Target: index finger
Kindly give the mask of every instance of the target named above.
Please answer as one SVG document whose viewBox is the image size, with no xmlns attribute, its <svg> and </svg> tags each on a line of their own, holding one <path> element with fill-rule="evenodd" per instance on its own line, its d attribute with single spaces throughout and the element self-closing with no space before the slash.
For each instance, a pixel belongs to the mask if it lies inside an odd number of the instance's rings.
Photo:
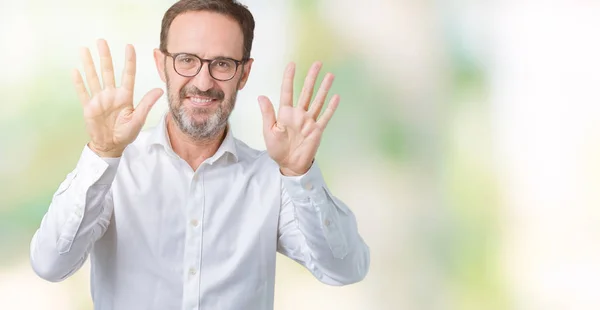
<svg viewBox="0 0 600 310">
<path fill-rule="evenodd" d="M 133 92 L 134 88 L 135 79 L 136 71 L 136 56 L 134 48 L 132 45 L 128 44 L 126 47 L 125 58 L 125 65 L 122 76 L 122 87 L 132 92 Z"/>
<path fill-rule="evenodd" d="M 293 107 L 293 83 L 295 71 L 295 64 L 292 62 L 287 66 L 285 71 L 281 89 L 280 102 L 280 106 L 286 106 Z"/>
</svg>

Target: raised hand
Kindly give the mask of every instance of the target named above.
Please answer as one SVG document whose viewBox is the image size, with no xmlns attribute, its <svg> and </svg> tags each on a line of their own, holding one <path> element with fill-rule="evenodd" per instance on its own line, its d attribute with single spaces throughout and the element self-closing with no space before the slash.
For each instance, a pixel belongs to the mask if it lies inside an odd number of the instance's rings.
<svg viewBox="0 0 600 310">
<path fill-rule="evenodd" d="M 162 89 L 157 88 L 150 91 L 145 95 L 137 107 L 133 107 L 133 98 L 136 68 L 136 56 L 133 46 L 127 45 L 126 50 L 125 65 L 122 75 L 122 83 L 121 87 L 116 88 L 112 59 L 108 45 L 105 40 L 100 39 L 97 43 L 100 59 L 103 88 L 101 85 L 89 49 L 84 47 L 81 51 L 81 56 L 88 85 L 90 89 L 89 94 L 78 69 L 73 69 L 73 79 L 77 93 L 83 107 L 84 117 L 86 128 L 91 139 L 88 145 L 90 149 L 102 157 L 120 157 L 127 145 L 133 142 L 138 135 L 152 106 L 163 93 Z"/>
<path fill-rule="evenodd" d="M 311 167 L 321 140 L 322 134 L 339 103 L 340 98 L 337 94 L 331 98 L 323 115 L 319 117 L 328 93 L 335 77 L 330 73 L 326 74 L 316 96 L 312 102 L 313 90 L 320 70 L 323 65 L 319 62 L 315 62 L 311 67 L 307 76 L 301 93 L 296 106 L 293 105 L 293 83 L 295 72 L 295 64 L 291 63 L 287 66 L 282 84 L 279 110 L 276 117 L 273 105 L 267 97 L 263 96 L 258 97 L 263 119 L 263 132 L 268 154 L 273 160 L 277 162 L 283 175 L 296 176 L 305 174 Z"/>
</svg>

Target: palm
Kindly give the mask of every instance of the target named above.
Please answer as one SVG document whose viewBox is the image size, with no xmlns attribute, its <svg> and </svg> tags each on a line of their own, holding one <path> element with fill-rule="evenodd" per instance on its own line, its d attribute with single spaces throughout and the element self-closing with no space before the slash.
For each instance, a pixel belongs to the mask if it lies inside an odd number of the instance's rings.
<svg viewBox="0 0 600 310">
<path fill-rule="evenodd" d="M 310 104 L 314 86 L 321 64 L 315 62 L 306 78 L 304 86 L 297 105 L 292 106 L 293 90 L 294 66 L 290 65 L 286 71 L 282 88 L 280 108 L 276 119 L 273 107 L 268 98 L 264 97 L 259 98 L 263 115 L 264 126 L 263 130 L 267 151 L 271 158 L 278 163 L 283 173 L 289 175 L 301 175 L 307 172 L 312 164 L 321 140 L 322 134 L 328 122 L 332 116 L 339 102 L 339 96 L 335 95 L 331 100 L 326 110 L 320 118 L 318 117 L 322 108 L 328 92 L 333 81 L 333 75 L 327 74 L 312 104 Z"/>
<path fill-rule="evenodd" d="M 116 89 L 111 55 L 107 43 L 103 40 L 98 41 L 104 88 L 100 84 L 100 80 L 96 72 L 92 58 L 87 48 L 82 50 L 82 58 L 90 93 L 86 88 L 81 75 L 76 69 L 73 76 L 78 95 L 84 109 L 84 118 L 87 130 L 91 139 L 90 148 L 102 156 L 118 157 L 129 143 L 137 137 L 144 123 L 149 110 L 162 94 L 162 89 L 152 89 L 144 97 L 136 109 L 133 105 L 133 95 L 136 67 L 136 61 L 135 52 L 132 46 L 127 46 L 126 53 L 126 62 L 122 77 L 122 85 Z"/>
<path fill-rule="evenodd" d="M 132 103 L 133 93 L 123 88 L 113 89 L 104 90 L 90 101 L 88 109 L 84 110 L 84 116 L 92 141 L 104 141 L 108 144 L 118 145 L 131 143 L 135 138 L 136 131 L 137 127 L 141 125 L 136 122 L 132 122 L 132 117 L 134 110 Z M 98 128 L 103 128 L 102 131 L 94 130 Z M 110 101 L 114 104 L 105 104 Z"/>
</svg>

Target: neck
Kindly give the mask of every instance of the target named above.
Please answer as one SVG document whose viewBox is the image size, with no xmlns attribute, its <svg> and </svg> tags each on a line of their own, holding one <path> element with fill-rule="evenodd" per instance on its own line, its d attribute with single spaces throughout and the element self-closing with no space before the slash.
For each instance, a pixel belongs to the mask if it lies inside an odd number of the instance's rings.
<svg viewBox="0 0 600 310">
<path fill-rule="evenodd" d="M 169 113 L 166 119 L 166 124 L 168 136 L 172 147 L 175 153 L 188 163 L 195 172 L 201 163 L 215 154 L 225 137 L 226 128 L 221 131 L 214 137 L 198 140 L 182 132 L 173 119 L 170 113 Z"/>
</svg>

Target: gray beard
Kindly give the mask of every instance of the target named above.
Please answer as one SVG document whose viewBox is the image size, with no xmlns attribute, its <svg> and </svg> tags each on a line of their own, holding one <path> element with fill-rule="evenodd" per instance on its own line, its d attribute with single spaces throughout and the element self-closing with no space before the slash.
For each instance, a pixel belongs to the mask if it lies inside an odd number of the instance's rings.
<svg viewBox="0 0 600 310">
<path fill-rule="evenodd" d="M 237 91 L 233 94 L 231 98 L 225 98 L 221 100 L 214 113 L 209 115 L 211 109 L 205 108 L 194 108 L 190 110 L 183 106 L 182 101 L 182 96 L 179 92 L 174 93 L 170 91 L 170 85 L 168 77 L 167 80 L 167 91 L 170 111 L 173 119 L 180 130 L 191 138 L 198 141 L 215 139 L 227 126 L 229 116 L 234 108 L 237 96 Z M 209 117 L 200 121 L 196 121 L 193 116 L 199 114 L 207 115 Z"/>
<path fill-rule="evenodd" d="M 223 100 L 216 110 L 213 114 L 209 114 L 207 118 L 201 121 L 196 121 L 192 116 L 196 114 L 208 114 L 210 110 L 203 108 L 194 108 L 191 112 L 182 106 L 180 100 L 174 101 L 174 100 L 169 93 L 169 106 L 173 119 L 181 131 L 195 140 L 206 140 L 216 138 L 221 131 L 227 126 L 228 118 L 233 108 L 236 97 L 235 95 L 229 100 Z M 178 106 L 174 102 L 179 102 Z M 223 109 L 225 105 L 228 109 Z"/>
</svg>

